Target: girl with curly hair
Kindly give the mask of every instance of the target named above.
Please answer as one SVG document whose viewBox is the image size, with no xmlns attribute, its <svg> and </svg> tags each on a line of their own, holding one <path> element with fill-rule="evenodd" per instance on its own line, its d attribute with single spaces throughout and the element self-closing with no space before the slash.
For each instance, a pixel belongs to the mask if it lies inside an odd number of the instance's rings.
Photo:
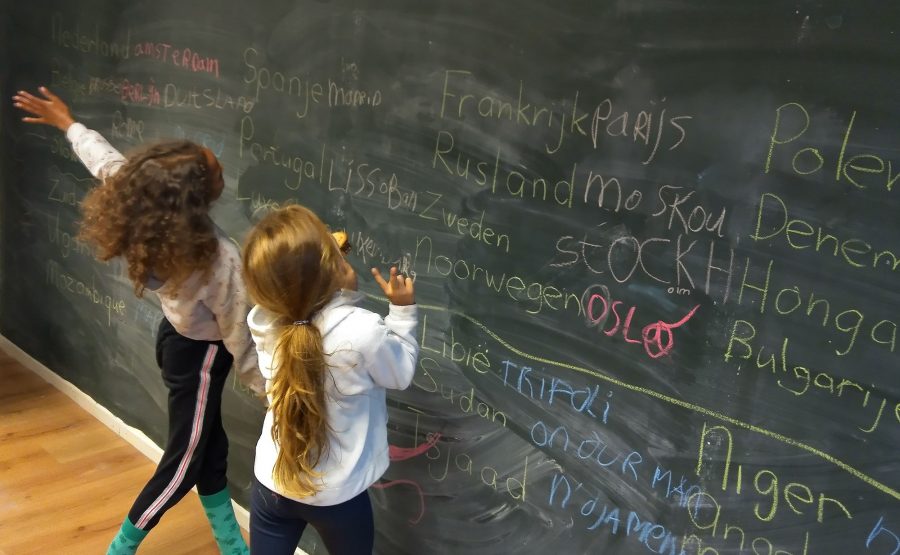
<svg viewBox="0 0 900 555">
<path fill-rule="evenodd" d="M 292 555 L 307 524 L 316 528 L 331 555 L 371 555 L 374 541 L 373 515 L 367 489 L 381 477 L 389 465 L 386 389 L 406 389 L 413 378 L 418 350 L 415 334 L 418 319 L 412 280 L 392 268 L 386 281 L 375 268 L 372 273 L 391 303 L 387 318 L 358 306 L 357 276 L 343 257 L 340 233 L 333 237 L 320 219 L 311 211 L 295 204 L 270 213 L 249 232 L 244 249 L 244 277 L 251 297 L 256 304 L 248 317 L 263 375 L 267 378 L 270 404 L 256 450 L 251 498 L 250 551 L 267 555 Z"/>
<path fill-rule="evenodd" d="M 246 320 L 249 309 L 237 247 L 217 228 L 209 216 L 210 204 L 221 196 L 224 186 L 221 166 L 210 150 L 187 141 L 164 142 L 144 147 L 125 158 L 99 134 L 74 121 L 66 104 L 43 86 L 39 89 L 43 98 L 21 91 L 13 97 L 15 106 L 31 114 L 24 122 L 51 125 L 63 131 L 86 168 L 102 182 L 83 199 L 80 237 L 93 247 L 100 261 L 122 256 L 138 298 L 148 289 L 157 293 L 163 313 L 156 342 L 156 357 L 168 390 L 169 428 L 165 451 L 155 472 L 137 498 L 107 552 L 111 555 L 131 554 L 164 513 L 196 485 L 221 553 L 244 554 L 249 553 L 234 516 L 226 479 L 228 442 L 222 423 L 220 403 L 226 378 L 233 363 L 242 382 L 258 395 L 264 395 L 265 387 Z"/>
</svg>

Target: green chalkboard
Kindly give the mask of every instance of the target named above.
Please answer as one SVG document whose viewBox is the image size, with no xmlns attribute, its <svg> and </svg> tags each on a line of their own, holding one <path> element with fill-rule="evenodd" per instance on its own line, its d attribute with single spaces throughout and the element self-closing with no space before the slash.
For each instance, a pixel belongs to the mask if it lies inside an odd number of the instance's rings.
<svg viewBox="0 0 900 555">
<path fill-rule="evenodd" d="M 417 277 L 421 351 L 413 386 L 388 397 L 394 462 L 373 493 L 379 554 L 443 553 L 892 554 L 900 550 L 900 386 L 897 348 L 900 179 L 900 8 L 890 2 L 734 2 L 639 0 L 614 2 L 282 1 L 259 2 L 73 0 L 6 5 L 3 93 L 46 85 L 70 102 L 76 117 L 124 151 L 157 138 L 185 137 L 208 146 L 221 158 L 228 187 L 213 216 L 237 242 L 270 207 L 299 201 L 350 234 L 356 270 L 397 264 Z M 4 103 L 0 163 L 0 332 L 157 442 L 165 436 L 165 390 L 152 357 L 155 327 L 162 316 L 155 299 L 135 300 L 118 263 L 98 264 L 75 236 L 79 200 L 93 183 L 57 131 L 22 124 Z M 232 489 L 245 505 L 262 409 L 233 383 L 225 398 Z M 374 282 L 362 280 L 370 309 L 387 310 Z M 310 533 L 300 545 L 313 554 L 325 551 Z"/>
</svg>

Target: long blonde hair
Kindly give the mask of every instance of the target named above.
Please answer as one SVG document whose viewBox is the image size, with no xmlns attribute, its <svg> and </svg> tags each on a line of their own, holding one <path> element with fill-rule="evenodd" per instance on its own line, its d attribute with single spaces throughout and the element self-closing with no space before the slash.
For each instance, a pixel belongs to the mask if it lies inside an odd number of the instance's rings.
<svg viewBox="0 0 900 555">
<path fill-rule="evenodd" d="M 315 469 L 322 458 L 327 456 L 329 427 L 327 420 L 324 385 L 327 369 L 320 330 L 311 323 L 312 318 L 331 298 L 340 287 L 339 279 L 345 263 L 337 246 L 324 224 L 314 213 L 302 206 L 294 205 L 271 212 L 252 229 L 245 243 L 243 261 L 244 276 L 248 291 L 254 302 L 276 317 L 279 326 L 273 361 L 276 369 L 271 385 L 272 439 L 281 446 L 273 472 L 274 481 L 284 492 L 301 497 L 314 495 L 320 488 Z"/>
</svg>

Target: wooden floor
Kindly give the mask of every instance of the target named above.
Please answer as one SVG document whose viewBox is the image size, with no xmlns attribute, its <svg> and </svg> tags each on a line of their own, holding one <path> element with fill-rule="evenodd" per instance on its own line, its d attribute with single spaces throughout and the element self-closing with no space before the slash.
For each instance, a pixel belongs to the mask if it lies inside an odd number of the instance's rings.
<svg viewBox="0 0 900 555">
<path fill-rule="evenodd" d="M 79 555 L 104 554 L 133 501 L 156 467 L 151 461 L 60 392 L 0 350 L 0 555 L 52 554 Z M 197 555 L 218 553 L 196 493 L 192 492 L 166 514 L 141 545 L 138 554 Z"/>
</svg>

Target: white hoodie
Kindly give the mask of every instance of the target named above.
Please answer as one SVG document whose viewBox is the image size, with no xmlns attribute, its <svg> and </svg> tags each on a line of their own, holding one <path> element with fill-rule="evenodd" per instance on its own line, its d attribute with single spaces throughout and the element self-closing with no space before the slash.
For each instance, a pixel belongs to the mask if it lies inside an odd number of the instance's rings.
<svg viewBox="0 0 900 555">
<path fill-rule="evenodd" d="M 321 331 L 328 372 L 325 382 L 330 444 L 329 454 L 315 469 L 322 474 L 320 491 L 316 495 L 303 498 L 287 495 L 276 486 L 272 475 L 279 448 L 271 436 L 273 420 L 271 411 L 267 412 L 257 446 L 254 473 L 261 484 L 284 496 L 306 504 L 325 506 L 335 505 L 351 499 L 364 491 L 381 477 L 389 465 L 387 433 L 386 389 L 406 389 L 413 378 L 418 351 L 415 333 L 417 322 L 417 309 L 415 305 L 401 306 L 390 305 L 388 316 L 383 319 L 374 312 L 355 306 L 361 295 L 351 291 L 340 291 L 310 322 Z M 269 387 L 277 368 L 273 367 L 273 352 L 279 329 L 275 316 L 257 305 L 249 313 L 248 322 L 257 350 L 260 369 Z"/>
</svg>

